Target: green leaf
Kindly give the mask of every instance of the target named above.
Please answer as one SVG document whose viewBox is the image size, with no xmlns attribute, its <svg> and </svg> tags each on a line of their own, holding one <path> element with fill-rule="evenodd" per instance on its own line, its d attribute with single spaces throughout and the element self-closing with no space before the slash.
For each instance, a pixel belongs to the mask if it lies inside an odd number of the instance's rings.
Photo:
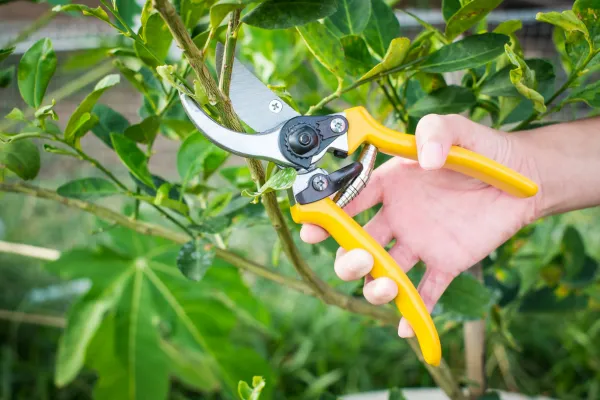
<svg viewBox="0 0 600 400">
<path fill-rule="evenodd" d="M 69 12 L 73 11 L 76 12 L 80 12 L 84 15 L 89 16 L 93 16 L 99 19 L 112 25 L 108 15 L 101 7 L 91 8 L 87 6 L 83 5 L 75 4 L 70 4 L 68 5 L 61 5 L 53 7 L 53 12 Z"/>
<path fill-rule="evenodd" d="M 437 90 L 420 99 L 408 108 L 408 115 L 416 117 L 421 117 L 431 113 L 442 114 L 451 114 L 460 113 L 469 109 L 476 104 L 476 98 L 472 91 L 468 88 L 452 85 Z"/>
<path fill-rule="evenodd" d="M 535 72 L 531 69 L 529 67 L 522 58 L 515 53 L 508 44 L 505 46 L 505 50 L 510 60 L 516 68 L 510 71 L 510 79 L 513 84 L 521 95 L 528 99 L 533 101 L 534 107 L 538 113 L 542 113 L 546 111 L 545 101 L 543 96 L 535 90 L 537 87 L 538 83 Z"/>
<path fill-rule="evenodd" d="M 40 155 L 37 147 L 31 140 L 25 139 L 7 143 L 0 142 L 0 170 L 5 168 L 17 174 L 21 179 L 28 180 L 34 179 L 37 175 L 40 169 Z"/>
<path fill-rule="evenodd" d="M 50 39 L 45 38 L 38 41 L 30 48 L 27 50 L 20 60 L 18 68 L 18 84 L 20 93 L 24 101 L 31 107 L 36 108 L 40 106 L 42 102 L 49 83 L 56 69 L 57 63 L 57 58 L 52 46 Z"/>
<path fill-rule="evenodd" d="M 252 388 L 244 381 L 240 381 L 238 385 L 238 394 L 241 400 L 259 400 L 261 396 L 262 391 L 266 385 L 265 381 L 262 377 L 258 376 L 254 376 L 252 383 Z"/>
<path fill-rule="evenodd" d="M 570 93 L 565 101 L 569 103 L 574 102 L 584 102 L 590 106 L 598 108 L 600 107 L 600 81 L 596 81 L 589 84 L 585 84 L 574 90 Z"/>
<path fill-rule="evenodd" d="M 101 104 L 96 104 L 91 111 L 98 117 L 98 123 L 92 128 L 92 132 L 109 147 L 113 148 L 112 142 L 110 136 L 111 133 L 123 134 L 129 125 L 129 123 L 125 117 L 108 106 Z"/>
<path fill-rule="evenodd" d="M 500 23 L 493 31 L 495 33 L 503 34 L 508 35 L 512 34 L 519 30 L 521 30 L 523 26 L 522 21 L 518 20 L 508 20 Z"/>
<path fill-rule="evenodd" d="M 246 189 L 242 191 L 242 195 L 249 197 L 257 198 L 262 195 L 273 191 L 284 190 L 290 188 L 293 184 L 297 176 L 297 171 L 293 168 L 285 168 L 278 171 L 270 177 L 268 181 L 263 185 L 259 188 L 258 192 L 252 192 Z"/>
<path fill-rule="evenodd" d="M 23 113 L 20 109 L 16 108 L 14 108 L 3 118 L 16 121 L 26 121 L 25 117 Z"/>
<path fill-rule="evenodd" d="M 111 182 L 101 178 L 84 178 L 82 179 L 74 180 L 60 186 L 57 190 L 58 194 L 64 197 L 86 200 L 93 200 L 121 193 L 120 190 Z"/>
<path fill-rule="evenodd" d="M 265 29 L 285 29 L 303 25 L 313 22 L 331 15 L 336 11 L 336 0 L 304 0 L 300 2 L 292 0 L 266 0 L 259 5 L 245 16 L 242 20 L 246 24 Z"/>
<path fill-rule="evenodd" d="M 158 66 L 164 63 L 171 45 L 173 38 L 166 24 L 158 12 L 153 12 L 147 19 L 138 32 L 146 46 L 141 45 L 138 41 L 134 42 L 134 48 L 139 57 L 148 65 L 152 67 Z"/>
<path fill-rule="evenodd" d="M 426 72 L 440 73 L 458 71 L 481 66 L 493 60 L 504 53 L 504 45 L 509 42 L 509 36 L 493 33 L 485 33 L 483 34 L 470 36 L 457 42 L 452 43 L 443 47 L 437 51 L 431 54 L 419 65 L 419 69 Z"/>
<path fill-rule="evenodd" d="M 0 69 L 0 88 L 5 88 L 9 86 L 12 81 L 15 74 L 15 69 L 14 65 L 9 67 Z"/>
<path fill-rule="evenodd" d="M 201 280 L 212 265 L 215 255 L 214 245 L 205 239 L 196 239 L 183 245 L 177 257 L 177 265 L 182 274 L 189 279 L 197 282 Z"/>
<path fill-rule="evenodd" d="M 122 135 L 114 133 L 111 133 L 110 135 L 114 150 L 133 175 L 146 185 L 152 188 L 155 187 L 150 173 L 148 169 L 148 160 L 144 153 L 140 150 L 134 141 Z"/>
<path fill-rule="evenodd" d="M 572 9 L 579 19 L 585 24 L 587 28 L 595 49 L 598 50 L 600 47 L 600 25 L 599 21 L 600 13 L 600 2 L 597 0 L 576 0 L 573 5 Z"/>
<path fill-rule="evenodd" d="M 436 308 L 436 312 L 439 312 L 452 319 L 462 321 L 468 320 L 483 319 L 490 310 L 496 299 L 492 292 L 487 288 L 478 280 L 470 274 L 466 273 L 462 273 L 454 279 L 442 296 Z"/>
<path fill-rule="evenodd" d="M 178 212 L 183 215 L 188 215 L 189 211 L 189 207 L 183 202 L 179 198 L 175 199 L 171 197 L 173 190 L 174 185 L 166 182 L 159 186 L 154 199 L 148 199 L 150 203 L 154 203 L 155 205 L 160 206 L 166 207 L 174 210 Z"/>
<path fill-rule="evenodd" d="M 147 144 L 152 144 L 155 139 L 159 129 L 161 120 L 159 116 L 154 115 L 144 119 L 141 123 L 132 125 L 126 128 L 124 132 L 124 135 L 138 143 Z"/>
<path fill-rule="evenodd" d="M 373 59 L 370 54 L 366 44 L 362 37 L 355 35 L 349 35 L 341 38 L 341 42 L 344 49 L 345 57 L 345 70 L 351 75 L 357 77 L 364 75 L 370 69 L 373 64 Z"/>
<path fill-rule="evenodd" d="M 93 127 L 80 123 L 85 114 L 90 114 L 96 103 L 105 91 L 119 83 L 120 79 L 119 75 L 113 74 L 105 77 L 97 83 L 94 89 L 80 104 L 75 110 L 68 121 L 64 134 L 66 140 L 70 143 L 75 143 Z"/>
<path fill-rule="evenodd" d="M 519 96 L 519 93 L 510 80 L 510 72 L 514 65 L 507 65 L 486 79 L 480 88 L 480 93 L 491 96 L 507 96 L 512 97 Z M 555 78 L 554 68 L 552 63 L 546 60 L 538 59 L 529 59 L 525 61 L 529 68 L 535 72 L 535 77 L 540 87 L 544 84 L 552 83 Z"/>
<path fill-rule="evenodd" d="M 480 21 L 486 17 L 488 13 L 500 5 L 503 0 L 471 0 L 462 7 L 448 19 L 445 32 L 446 37 L 450 40 L 452 40 L 475 25 Z"/>
<path fill-rule="evenodd" d="M 392 388 L 389 393 L 388 400 L 406 400 L 406 399 L 401 390 L 402 389 L 396 388 Z"/>
<path fill-rule="evenodd" d="M 341 82 L 345 72 L 343 47 L 339 39 L 322 24 L 318 22 L 313 22 L 296 28 L 306 44 L 308 48 L 318 61 L 338 78 L 338 82 Z"/>
<path fill-rule="evenodd" d="M 222 232 L 229 225 L 230 219 L 222 216 L 217 216 L 215 217 L 209 217 L 205 218 L 201 221 L 199 223 L 190 225 L 188 228 L 196 232 L 207 234 L 216 234 Z"/>
<path fill-rule="evenodd" d="M 589 32 L 586 26 L 577 16 L 572 10 L 566 10 L 561 13 L 552 11 L 552 12 L 543 13 L 541 12 L 536 15 L 536 20 L 549 23 L 563 29 L 565 33 L 567 42 L 573 43 L 577 41 L 578 38 L 581 34 L 588 44 L 590 52 L 593 48 L 593 44 L 590 37 Z"/>
<path fill-rule="evenodd" d="M 528 312 L 543 313 L 562 313 L 585 309 L 588 303 L 588 297 L 560 286 L 555 288 L 546 287 L 526 293 L 522 299 L 519 311 L 524 313 Z"/>
<path fill-rule="evenodd" d="M 442 0 L 442 12 L 443 16 L 446 21 L 449 21 L 453 15 L 457 13 L 461 8 L 461 0 Z"/>
<path fill-rule="evenodd" d="M 132 27 L 135 23 L 136 16 L 138 16 L 142 10 L 139 3 L 140 2 L 128 0 L 113 0 L 114 5 L 115 3 L 115 8 L 117 8 L 120 15 L 128 26 Z"/>
<path fill-rule="evenodd" d="M 14 45 L 13 47 L 5 48 L 0 48 L 0 62 L 4 61 L 7 58 L 15 51 L 16 47 Z"/>
<path fill-rule="evenodd" d="M 391 41 L 383 60 L 359 79 L 364 80 L 379 74 L 383 72 L 391 70 L 403 64 L 410 48 L 410 40 L 407 38 L 396 38 Z"/>
<path fill-rule="evenodd" d="M 344 35 L 356 35 L 362 33 L 369 21 L 371 14 L 371 0 L 337 0 L 338 6 L 337 11 L 328 17 L 332 24 Z"/>
<path fill-rule="evenodd" d="M 168 360 L 171 372 L 175 376 L 187 386 L 202 391 L 211 392 L 216 391 L 219 387 L 219 380 L 214 371 L 210 365 L 210 359 L 204 354 L 198 351 L 193 350 L 188 346 L 177 345 L 163 340 L 161 343 L 161 349 L 165 354 Z"/>
<path fill-rule="evenodd" d="M 180 147 L 177 156 L 177 169 L 182 180 L 182 186 L 186 186 L 189 181 L 204 171 L 206 175 L 212 173 L 222 162 L 227 157 L 227 153 L 218 148 L 203 135 L 197 131 L 186 138 Z"/>
<path fill-rule="evenodd" d="M 371 0 L 371 14 L 368 22 L 363 32 L 363 35 L 368 45 L 379 57 L 383 58 L 392 40 L 400 35 L 400 25 L 398 19 L 391 8 L 382 0 Z"/>
</svg>

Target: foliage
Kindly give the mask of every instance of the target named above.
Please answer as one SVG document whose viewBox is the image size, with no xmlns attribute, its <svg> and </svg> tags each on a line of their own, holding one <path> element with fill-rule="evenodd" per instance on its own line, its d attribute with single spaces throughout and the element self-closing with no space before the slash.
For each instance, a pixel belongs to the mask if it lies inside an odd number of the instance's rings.
<svg viewBox="0 0 600 400">
<path fill-rule="evenodd" d="M 109 24 L 123 38 L 113 47 L 101 50 L 118 71 L 99 80 L 70 116 L 59 120 L 54 99 L 45 93 L 57 68 L 57 58 L 50 39 L 40 39 L 20 58 L 16 83 L 28 109 L 14 109 L 0 128 L 0 178 L 12 181 L 35 179 L 42 167 L 38 141 L 50 157 L 79 160 L 102 174 L 55 183 L 57 189 L 44 195 L 132 229 L 102 225 L 103 235 L 88 238 L 43 268 L 65 281 L 87 281 L 89 287 L 71 305 L 59 344 L 54 381 L 60 387 L 71 386 L 92 373 L 97 376 L 93 391 L 96 398 L 156 399 L 193 397 L 231 399 L 312 398 L 398 384 L 432 384 L 431 378 L 399 378 L 418 368 L 417 360 L 389 329 L 374 326 L 372 313 L 357 317 L 305 297 L 315 291 L 291 277 L 292 267 L 304 274 L 300 260 L 305 260 L 331 288 L 338 290 L 347 304 L 361 291 L 355 284 L 341 283 L 332 277 L 331 265 L 336 246 L 330 242 L 311 247 L 291 241 L 289 217 L 277 217 L 290 207 L 282 192 L 295 180 L 296 170 L 241 166 L 205 138 L 186 117 L 177 100 L 179 89 L 192 94 L 215 117 L 228 124 L 236 118 L 227 110 L 226 74 L 218 79 L 213 54 L 216 41 L 238 46 L 240 58 L 296 109 L 304 113 L 339 111 L 350 105 L 367 105 L 372 113 L 395 128 L 413 133 L 419 119 L 430 113 L 463 113 L 471 118 L 505 130 L 529 129 L 571 103 L 600 108 L 600 86 L 590 82 L 600 63 L 600 1 L 577 0 L 570 11 L 539 14 L 537 19 L 555 26 L 555 40 L 567 77 L 560 85 L 551 61 L 525 58 L 515 33 L 522 25 L 510 20 L 488 32 L 484 17 L 502 2 L 495 0 L 443 0 L 444 32 L 418 19 L 425 30 L 414 38 L 404 37 L 393 10 L 382 0 L 305 1 L 302 6 L 286 0 L 173 1 L 176 13 L 165 12 L 165 0 L 153 0 L 139 10 L 119 0 L 93 8 L 78 4 L 58 5 L 54 11 L 74 13 Z M 490 332 L 491 379 L 504 374 L 506 354 L 514 356 L 530 345 L 516 334 L 531 315 L 598 309 L 598 256 L 589 251 L 578 224 L 552 217 L 523 230 L 484 260 L 485 283 L 465 272 L 454 281 L 432 314 L 441 332 L 450 338 L 462 322 L 485 318 Z M 101 100 L 117 85 L 129 85 L 142 99 L 138 120 L 131 121 Z M 167 180 L 154 173 L 148 161 L 162 155 L 154 148 L 158 138 L 180 142 L 174 166 L 179 178 Z M 81 140 L 91 132 L 119 157 L 125 174 L 115 174 L 85 150 Z M 586 320 L 571 322 L 569 348 L 581 352 L 600 335 L 599 325 Z M 305 293 L 296 295 L 276 284 L 247 279 L 241 268 Z M 96 206 L 109 197 L 123 206 L 116 216 Z M 583 372 L 592 380 L 599 375 L 597 350 Z M 512 367 L 534 377 L 537 368 L 512 362 Z M 199 46 L 196 54 L 187 47 L 180 58 L 172 43 Z M 450 72 L 462 73 L 460 85 L 447 81 Z M 594 396 L 591 385 L 579 385 L 578 393 Z M 424 270 L 415 267 L 410 276 L 416 283 Z M 12 79 L 0 69 L 0 87 Z M 0 63 L 15 49 L 0 49 Z M 516 389 L 532 391 L 524 378 Z M 401 390 L 393 390 L 389 398 L 402 399 Z M 569 393 L 569 386 L 555 389 L 557 394 Z M 528 351 L 544 353 L 539 343 Z M 278 235 L 264 228 L 271 221 Z M 378 357 L 366 358 L 365 347 Z M 566 362 L 556 368 L 569 370 Z M 406 362 L 397 363 L 399 353 Z"/>
</svg>

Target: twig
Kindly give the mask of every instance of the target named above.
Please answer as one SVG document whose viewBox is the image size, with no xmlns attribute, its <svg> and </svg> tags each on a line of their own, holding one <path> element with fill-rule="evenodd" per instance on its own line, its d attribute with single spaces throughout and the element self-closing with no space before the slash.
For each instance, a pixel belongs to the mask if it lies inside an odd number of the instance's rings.
<svg viewBox="0 0 600 400">
<path fill-rule="evenodd" d="M 52 327 L 63 328 L 66 326 L 66 321 L 64 317 L 61 317 L 45 315 L 27 313 L 8 310 L 0 310 L 0 319 L 22 323 L 25 323 Z"/>
<path fill-rule="evenodd" d="M 237 40 L 237 33 L 238 33 L 241 10 L 236 10 L 231 13 L 228 25 L 223 61 L 221 66 L 217 66 L 217 68 L 221 67 L 219 87 L 221 91 L 225 96 L 229 95 L 233 62 Z"/>
<path fill-rule="evenodd" d="M 0 241 L 0 253 L 7 253 L 19 255 L 42 260 L 51 261 L 57 260 L 60 256 L 60 252 L 57 250 L 33 246 L 25 244 Z"/>
</svg>

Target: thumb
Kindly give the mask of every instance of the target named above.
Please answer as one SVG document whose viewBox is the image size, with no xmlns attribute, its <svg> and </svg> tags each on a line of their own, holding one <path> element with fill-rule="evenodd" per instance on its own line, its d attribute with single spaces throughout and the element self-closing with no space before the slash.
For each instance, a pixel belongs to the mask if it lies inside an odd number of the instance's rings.
<svg viewBox="0 0 600 400">
<path fill-rule="evenodd" d="M 422 168 L 430 170 L 442 168 L 445 163 L 452 146 L 456 145 L 479 153 L 486 156 L 493 158 L 498 154 L 499 141 L 497 140 L 500 136 L 498 131 L 479 124 L 459 115 L 442 115 L 430 114 L 420 119 L 415 132 L 419 163 Z"/>
</svg>

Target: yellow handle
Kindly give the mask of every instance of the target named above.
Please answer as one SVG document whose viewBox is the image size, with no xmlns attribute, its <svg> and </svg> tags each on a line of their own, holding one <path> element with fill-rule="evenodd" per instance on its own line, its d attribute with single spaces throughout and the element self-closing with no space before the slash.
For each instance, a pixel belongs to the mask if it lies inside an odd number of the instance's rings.
<svg viewBox="0 0 600 400">
<path fill-rule="evenodd" d="M 330 233 L 340 246 L 347 250 L 358 248 L 367 250 L 374 257 L 374 264 L 371 274 L 374 278 L 383 277 L 391 278 L 398 286 L 398 295 L 394 301 L 401 313 L 408 321 L 415 332 L 425 361 L 432 365 L 439 365 L 441 358 L 441 347 L 439 337 L 431 317 L 415 287 L 407 276 L 385 249 L 376 242 L 364 229 L 329 198 L 325 198 L 316 202 L 304 205 L 296 204 L 290 209 L 293 220 L 297 223 L 308 223 L 320 226 Z"/>
<path fill-rule="evenodd" d="M 530 197 L 536 195 L 538 188 L 536 184 L 517 172 L 508 168 L 497 162 L 469 150 L 456 146 L 452 146 L 444 167 L 475 178 L 517 197 Z M 417 150 L 416 141 L 414 136 L 392 130 L 382 125 L 373 118 L 364 107 L 356 107 L 345 110 L 346 117 L 349 123 L 348 138 L 350 155 L 363 143 L 369 143 L 379 148 L 384 152 L 411 159 L 417 160 Z"/>
</svg>

